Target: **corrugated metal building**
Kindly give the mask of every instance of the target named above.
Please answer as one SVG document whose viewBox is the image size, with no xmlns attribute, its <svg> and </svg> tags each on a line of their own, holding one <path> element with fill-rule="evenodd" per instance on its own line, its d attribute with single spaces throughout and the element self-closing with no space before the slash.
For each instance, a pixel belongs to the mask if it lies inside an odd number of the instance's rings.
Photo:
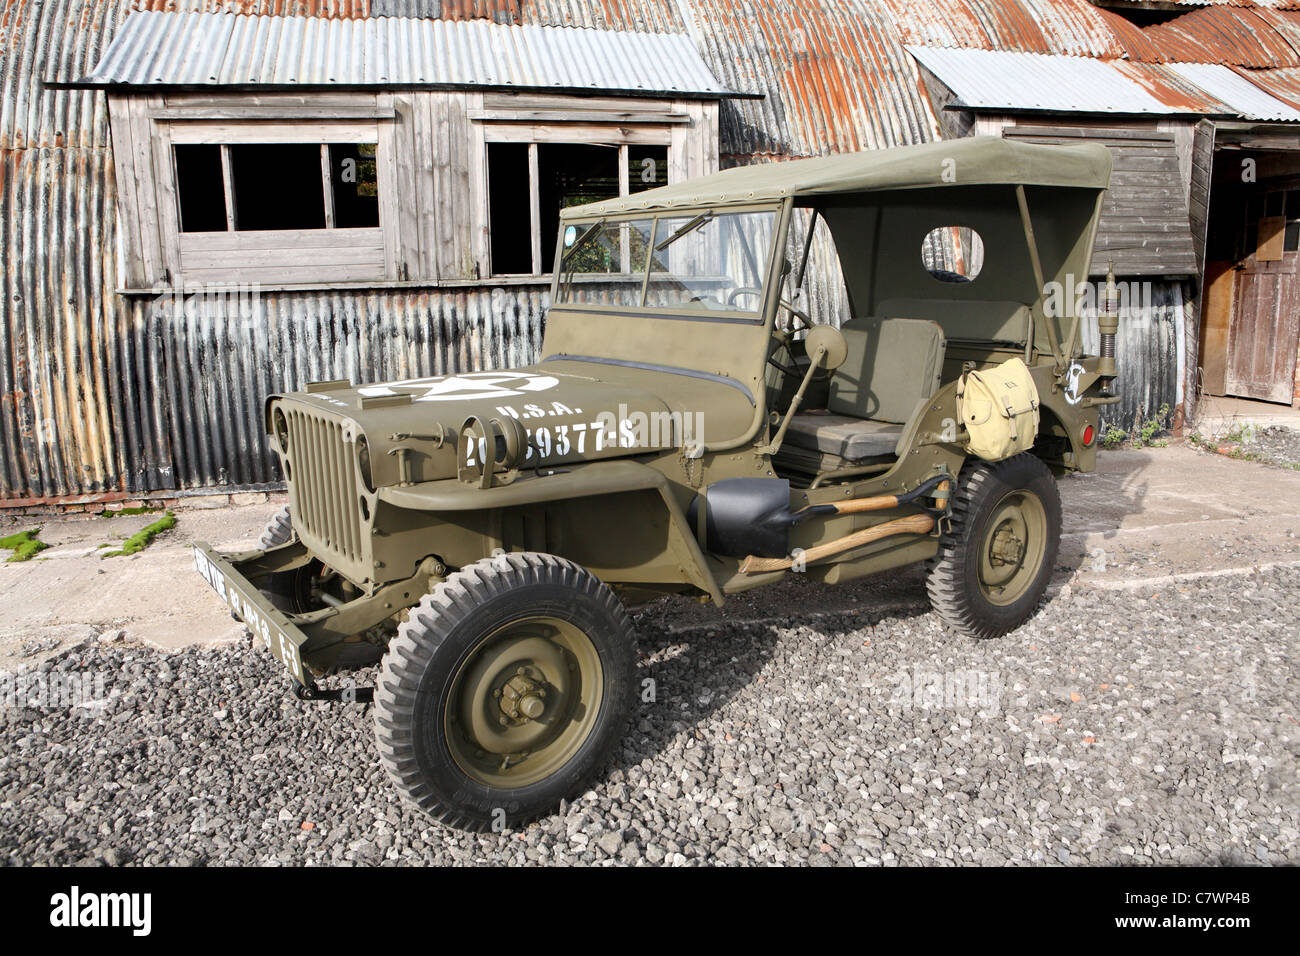
<svg viewBox="0 0 1300 956">
<path fill-rule="evenodd" d="M 1297 109 L 1300 16 L 1285 1 L 1193 7 L 1177 18 L 1144 27 L 1087 0 L 847 0 L 265 0 L 3 0 L 0 28 L 0 215 L 4 255 L 0 320 L 0 496 L 8 505 L 78 495 L 135 495 L 153 490 L 262 487 L 280 479 L 264 449 L 259 412 L 261 396 L 315 379 L 377 380 L 525 362 L 540 344 L 548 244 L 534 211 L 531 248 L 494 250 L 491 217 L 470 170 L 516 154 L 534 178 L 550 144 L 600 141 L 620 149 L 619 189 L 636 188 L 636 163 L 668 157 L 661 175 L 677 179 L 723 166 L 919 142 L 975 132 L 1100 138 L 1131 160 L 1134 189 L 1176 189 L 1186 223 L 1143 238 L 1149 254 L 1130 256 L 1116 238 L 1134 227 L 1117 207 L 1098 244 L 1127 276 L 1151 285 L 1125 312 L 1121 419 L 1192 397 L 1197 307 L 1196 123 L 1201 117 L 1281 128 Z M 243 146 L 270 138 L 267 129 L 315 127 L 325 191 L 340 185 L 330 164 L 351 161 L 370 171 L 323 233 L 268 247 L 232 222 Z M 1043 103 L 994 86 L 1005 69 L 947 56 L 955 51 L 1030 57 Z M 184 207 L 191 168 L 226 190 L 224 208 Z M 826 315 L 842 312 L 834 273 L 817 275 L 809 298 Z M 1116 97 L 1084 102 L 1078 78 L 1101 75 Z M 231 219 L 204 232 L 181 228 L 180 214 Z M 363 198 L 386 204 L 382 228 L 368 224 Z M 492 269 L 497 251 L 523 257 L 519 269 Z M 185 172 L 176 174 L 175 147 L 185 147 Z"/>
</svg>

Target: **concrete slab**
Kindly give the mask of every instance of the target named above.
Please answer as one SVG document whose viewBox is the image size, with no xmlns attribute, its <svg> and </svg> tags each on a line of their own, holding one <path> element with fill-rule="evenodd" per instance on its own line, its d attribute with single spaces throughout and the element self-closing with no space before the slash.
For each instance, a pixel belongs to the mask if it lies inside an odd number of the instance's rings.
<svg viewBox="0 0 1300 956">
<path fill-rule="evenodd" d="M 1300 408 L 1293 406 L 1232 397 L 1203 396 L 1198 405 L 1194 428 L 1207 437 L 1218 437 L 1229 433 L 1243 426 L 1265 427 L 1278 425 L 1300 430 Z"/>
<path fill-rule="evenodd" d="M 156 518 L 158 514 L 111 518 L 75 516 L 44 519 L 40 537 L 53 546 L 30 561 L 0 565 L 0 670 L 39 659 L 91 635 L 92 629 L 110 634 L 125 629 L 127 639 L 165 648 L 238 640 L 243 632 L 205 582 L 193 572 L 189 548 L 195 539 L 233 550 L 249 545 L 280 505 L 263 502 L 257 505 L 209 510 L 177 509 L 177 525 L 143 551 L 131 556 L 104 558 L 96 545 L 105 542 L 115 543 Z"/>
</svg>

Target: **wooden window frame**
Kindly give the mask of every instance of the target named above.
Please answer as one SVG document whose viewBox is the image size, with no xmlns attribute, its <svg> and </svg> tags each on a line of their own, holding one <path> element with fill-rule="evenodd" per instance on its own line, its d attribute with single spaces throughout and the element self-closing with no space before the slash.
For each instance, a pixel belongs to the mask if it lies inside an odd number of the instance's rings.
<svg viewBox="0 0 1300 956">
<path fill-rule="evenodd" d="M 298 117 L 282 111 L 264 120 L 243 115 L 222 118 L 211 110 L 197 111 L 192 116 L 176 110 L 159 110 L 153 115 L 155 184 L 163 263 L 170 285 L 322 285 L 400 280 L 395 173 L 393 122 L 380 110 L 367 111 L 372 115 L 313 116 L 306 108 Z M 230 180 L 229 147 L 246 144 L 302 144 L 320 144 L 326 211 L 326 228 L 298 230 L 238 230 Z M 227 231 L 218 232 L 181 232 L 174 145 L 207 144 L 222 146 L 223 187 L 226 191 Z M 334 225 L 327 145 L 333 143 L 376 143 L 376 171 L 379 196 L 379 226 L 341 229 Z"/>
<path fill-rule="evenodd" d="M 475 111 L 469 115 L 479 128 L 475 141 L 479 149 L 479 175 L 475 177 L 481 193 L 475 205 L 482 219 L 482 243 L 477 252 L 480 275 L 495 279 L 547 279 L 551 273 L 542 271 L 544 238 L 541 233 L 538 151 L 539 145 L 596 145 L 617 148 L 619 152 L 619 196 L 627 196 L 630 185 L 628 168 L 629 146 L 664 146 L 667 150 L 667 177 L 669 185 L 676 181 L 674 155 L 681 146 L 673 128 L 682 122 L 675 113 L 663 113 L 653 121 L 621 125 L 613 121 L 593 121 L 590 113 L 568 114 L 553 112 L 543 116 L 548 125 L 539 125 L 539 114 L 515 115 L 494 111 Z M 491 188 L 487 165 L 488 146 L 495 143 L 527 144 L 529 148 L 529 194 L 532 273 L 497 273 L 492 270 L 490 223 Z M 638 115 L 639 119 L 650 118 L 654 114 Z"/>
</svg>

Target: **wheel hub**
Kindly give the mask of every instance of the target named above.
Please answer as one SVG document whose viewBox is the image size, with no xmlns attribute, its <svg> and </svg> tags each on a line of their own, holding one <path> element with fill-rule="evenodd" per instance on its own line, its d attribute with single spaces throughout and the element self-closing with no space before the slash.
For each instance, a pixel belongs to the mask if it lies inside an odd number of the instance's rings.
<svg viewBox="0 0 1300 956">
<path fill-rule="evenodd" d="M 506 721 L 516 724 L 522 724 L 541 717 L 545 709 L 546 688 L 537 680 L 535 680 L 528 667 L 520 666 L 500 690 L 496 691 L 500 709 Z"/>
<path fill-rule="evenodd" d="M 554 618 L 532 618 L 508 624 L 484 640 L 464 664 L 455 679 L 446 710 L 447 735 L 453 757 L 467 774 L 488 785 L 506 788 L 524 786 L 547 775 L 571 756 L 588 736 L 598 711 L 603 683 L 598 656 L 589 639 L 571 624 Z"/>
<path fill-rule="evenodd" d="M 978 568 L 979 586 L 990 603 L 1001 605 L 1010 604 L 1026 592 L 1039 572 L 1044 554 L 1047 535 L 1046 513 L 1039 498 L 1027 489 L 1016 489 L 1003 497 L 993 509 L 984 532 L 982 553 Z"/>
<path fill-rule="evenodd" d="M 1022 561 L 1025 549 L 1025 542 L 1012 527 L 1012 522 L 1007 521 L 994 533 L 990 553 L 991 560 L 994 565 L 1018 565 Z"/>
</svg>

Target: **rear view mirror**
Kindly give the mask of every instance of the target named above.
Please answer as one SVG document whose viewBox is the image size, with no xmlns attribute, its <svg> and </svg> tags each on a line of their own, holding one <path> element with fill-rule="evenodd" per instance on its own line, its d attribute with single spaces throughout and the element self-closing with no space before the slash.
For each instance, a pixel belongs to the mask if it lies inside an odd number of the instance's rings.
<svg viewBox="0 0 1300 956">
<path fill-rule="evenodd" d="M 828 370 L 833 370 L 842 365 L 847 356 L 847 345 L 843 335 L 838 329 L 827 325 L 819 325 L 810 330 L 805 340 L 805 349 L 809 357 L 813 358 L 820 348 L 825 351 L 820 365 Z"/>
</svg>

